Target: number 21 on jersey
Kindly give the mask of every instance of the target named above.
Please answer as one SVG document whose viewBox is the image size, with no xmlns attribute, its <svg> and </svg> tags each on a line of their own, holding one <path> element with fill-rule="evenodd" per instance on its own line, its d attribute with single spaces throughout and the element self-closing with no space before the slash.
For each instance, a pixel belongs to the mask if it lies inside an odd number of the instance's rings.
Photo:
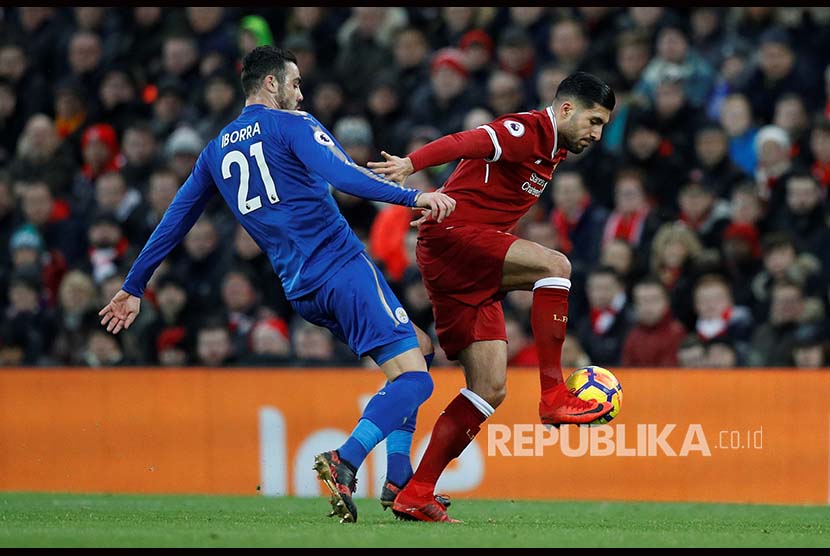
<svg viewBox="0 0 830 556">
<path fill-rule="evenodd" d="M 237 164 L 240 170 L 240 180 L 237 198 L 238 210 L 243 215 L 262 207 L 261 197 L 257 195 L 248 199 L 250 172 L 248 159 L 240 150 L 234 150 L 227 153 L 222 160 L 222 175 L 226 180 L 232 177 L 231 166 Z M 271 204 L 277 204 L 279 200 L 274 182 L 264 156 L 262 141 L 250 145 L 249 155 L 255 159 L 266 193 Z"/>
</svg>

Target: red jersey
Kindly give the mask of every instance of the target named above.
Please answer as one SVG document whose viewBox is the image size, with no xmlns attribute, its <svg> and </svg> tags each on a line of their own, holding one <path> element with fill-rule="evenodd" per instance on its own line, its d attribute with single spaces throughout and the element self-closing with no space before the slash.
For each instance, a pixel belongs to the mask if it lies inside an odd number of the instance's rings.
<svg viewBox="0 0 830 556">
<path fill-rule="evenodd" d="M 567 150 L 557 145 L 557 126 L 553 110 L 549 106 L 545 109 L 505 115 L 474 130 L 455 135 L 469 145 L 486 141 L 488 136 L 492 144 L 485 145 L 485 151 L 493 153 L 492 158 L 464 158 L 445 184 L 443 191 L 456 200 L 456 210 L 439 225 L 430 219 L 421 225 L 421 232 L 427 232 L 434 226 L 447 226 L 471 224 L 509 231 L 545 191 L 556 167 L 567 156 Z M 417 151 L 410 156 L 417 171 L 424 166 Z M 466 152 L 476 152 L 475 145 L 467 148 Z"/>
</svg>

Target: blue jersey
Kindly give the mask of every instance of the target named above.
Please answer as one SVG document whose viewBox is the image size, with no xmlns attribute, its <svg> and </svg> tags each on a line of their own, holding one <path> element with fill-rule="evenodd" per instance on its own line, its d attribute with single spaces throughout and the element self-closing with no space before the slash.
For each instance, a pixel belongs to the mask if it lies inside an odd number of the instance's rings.
<svg viewBox="0 0 830 556">
<path fill-rule="evenodd" d="M 339 269 L 365 248 L 348 225 L 330 193 L 329 184 L 346 193 L 373 200 L 413 207 L 419 190 L 405 188 L 355 164 L 319 121 L 305 112 L 277 110 L 256 104 L 245 107 L 239 117 L 226 127 L 202 151 L 190 176 L 182 186 L 130 270 L 123 287 L 126 292 L 140 297 L 150 277 L 159 264 L 182 239 L 202 213 L 207 202 L 218 189 L 237 219 L 268 257 L 281 280 L 288 300 L 293 300 L 317 289 Z"/>
</svg>

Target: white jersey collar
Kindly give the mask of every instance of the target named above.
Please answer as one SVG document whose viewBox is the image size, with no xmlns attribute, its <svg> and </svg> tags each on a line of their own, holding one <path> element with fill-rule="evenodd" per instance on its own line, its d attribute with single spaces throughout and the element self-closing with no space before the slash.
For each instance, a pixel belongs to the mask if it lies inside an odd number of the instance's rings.
<svg viewBox="0 0 830 556">
<path fill-rule="evenodd" d="M 553 159 L 558 149 L 558 130 L 557 126 L 556 119 L 551 106 L 547 106 L 546 111 L 550 119 L 552 125 L 554 138 L 554 146 L 551 155 L 551 159 Z"/>
</svg>

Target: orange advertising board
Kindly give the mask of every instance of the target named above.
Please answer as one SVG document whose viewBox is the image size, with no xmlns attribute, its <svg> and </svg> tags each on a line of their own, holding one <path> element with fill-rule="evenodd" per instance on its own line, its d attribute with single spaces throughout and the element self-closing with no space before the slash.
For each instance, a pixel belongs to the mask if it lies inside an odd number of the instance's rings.
<svg viewBox="0 0 830 556">
<path fill-rule="evenodd" d="M 0 491 L 33 491 L 256 494 L 309 496 L 323 493 L 311 467 L 315 453 L 339 446 L 354 426 L 366 402 L 383 383 L 380 372 L 362 369 L 288 370 L 215 369 L 15 370 L 0 370 Z M 510 369 L 507 400 L 483 427 L 473 444 L 447 469 L 438 487 L 443 491 L 469 498 L 640 500 L 804 504 L 830 504 L 830 405 L 823 393 L 830 391 L 830 371 L 764 370 L 614 369 L 625 390 L 621 413 L 611 424 L 599 427 L 563 427 L 557 431 L 537 426 L 538 372 L 532 369 Z M 438 414 L 464 385 L 460 369 L 434 369 L 435 391 L 419 414 L 412 455 L 419 460 Z M 358 476 L 358 496 L 378 496 L 385 472 L 385 452 L 381 445 L 368 457 Z"/>
</svg>

